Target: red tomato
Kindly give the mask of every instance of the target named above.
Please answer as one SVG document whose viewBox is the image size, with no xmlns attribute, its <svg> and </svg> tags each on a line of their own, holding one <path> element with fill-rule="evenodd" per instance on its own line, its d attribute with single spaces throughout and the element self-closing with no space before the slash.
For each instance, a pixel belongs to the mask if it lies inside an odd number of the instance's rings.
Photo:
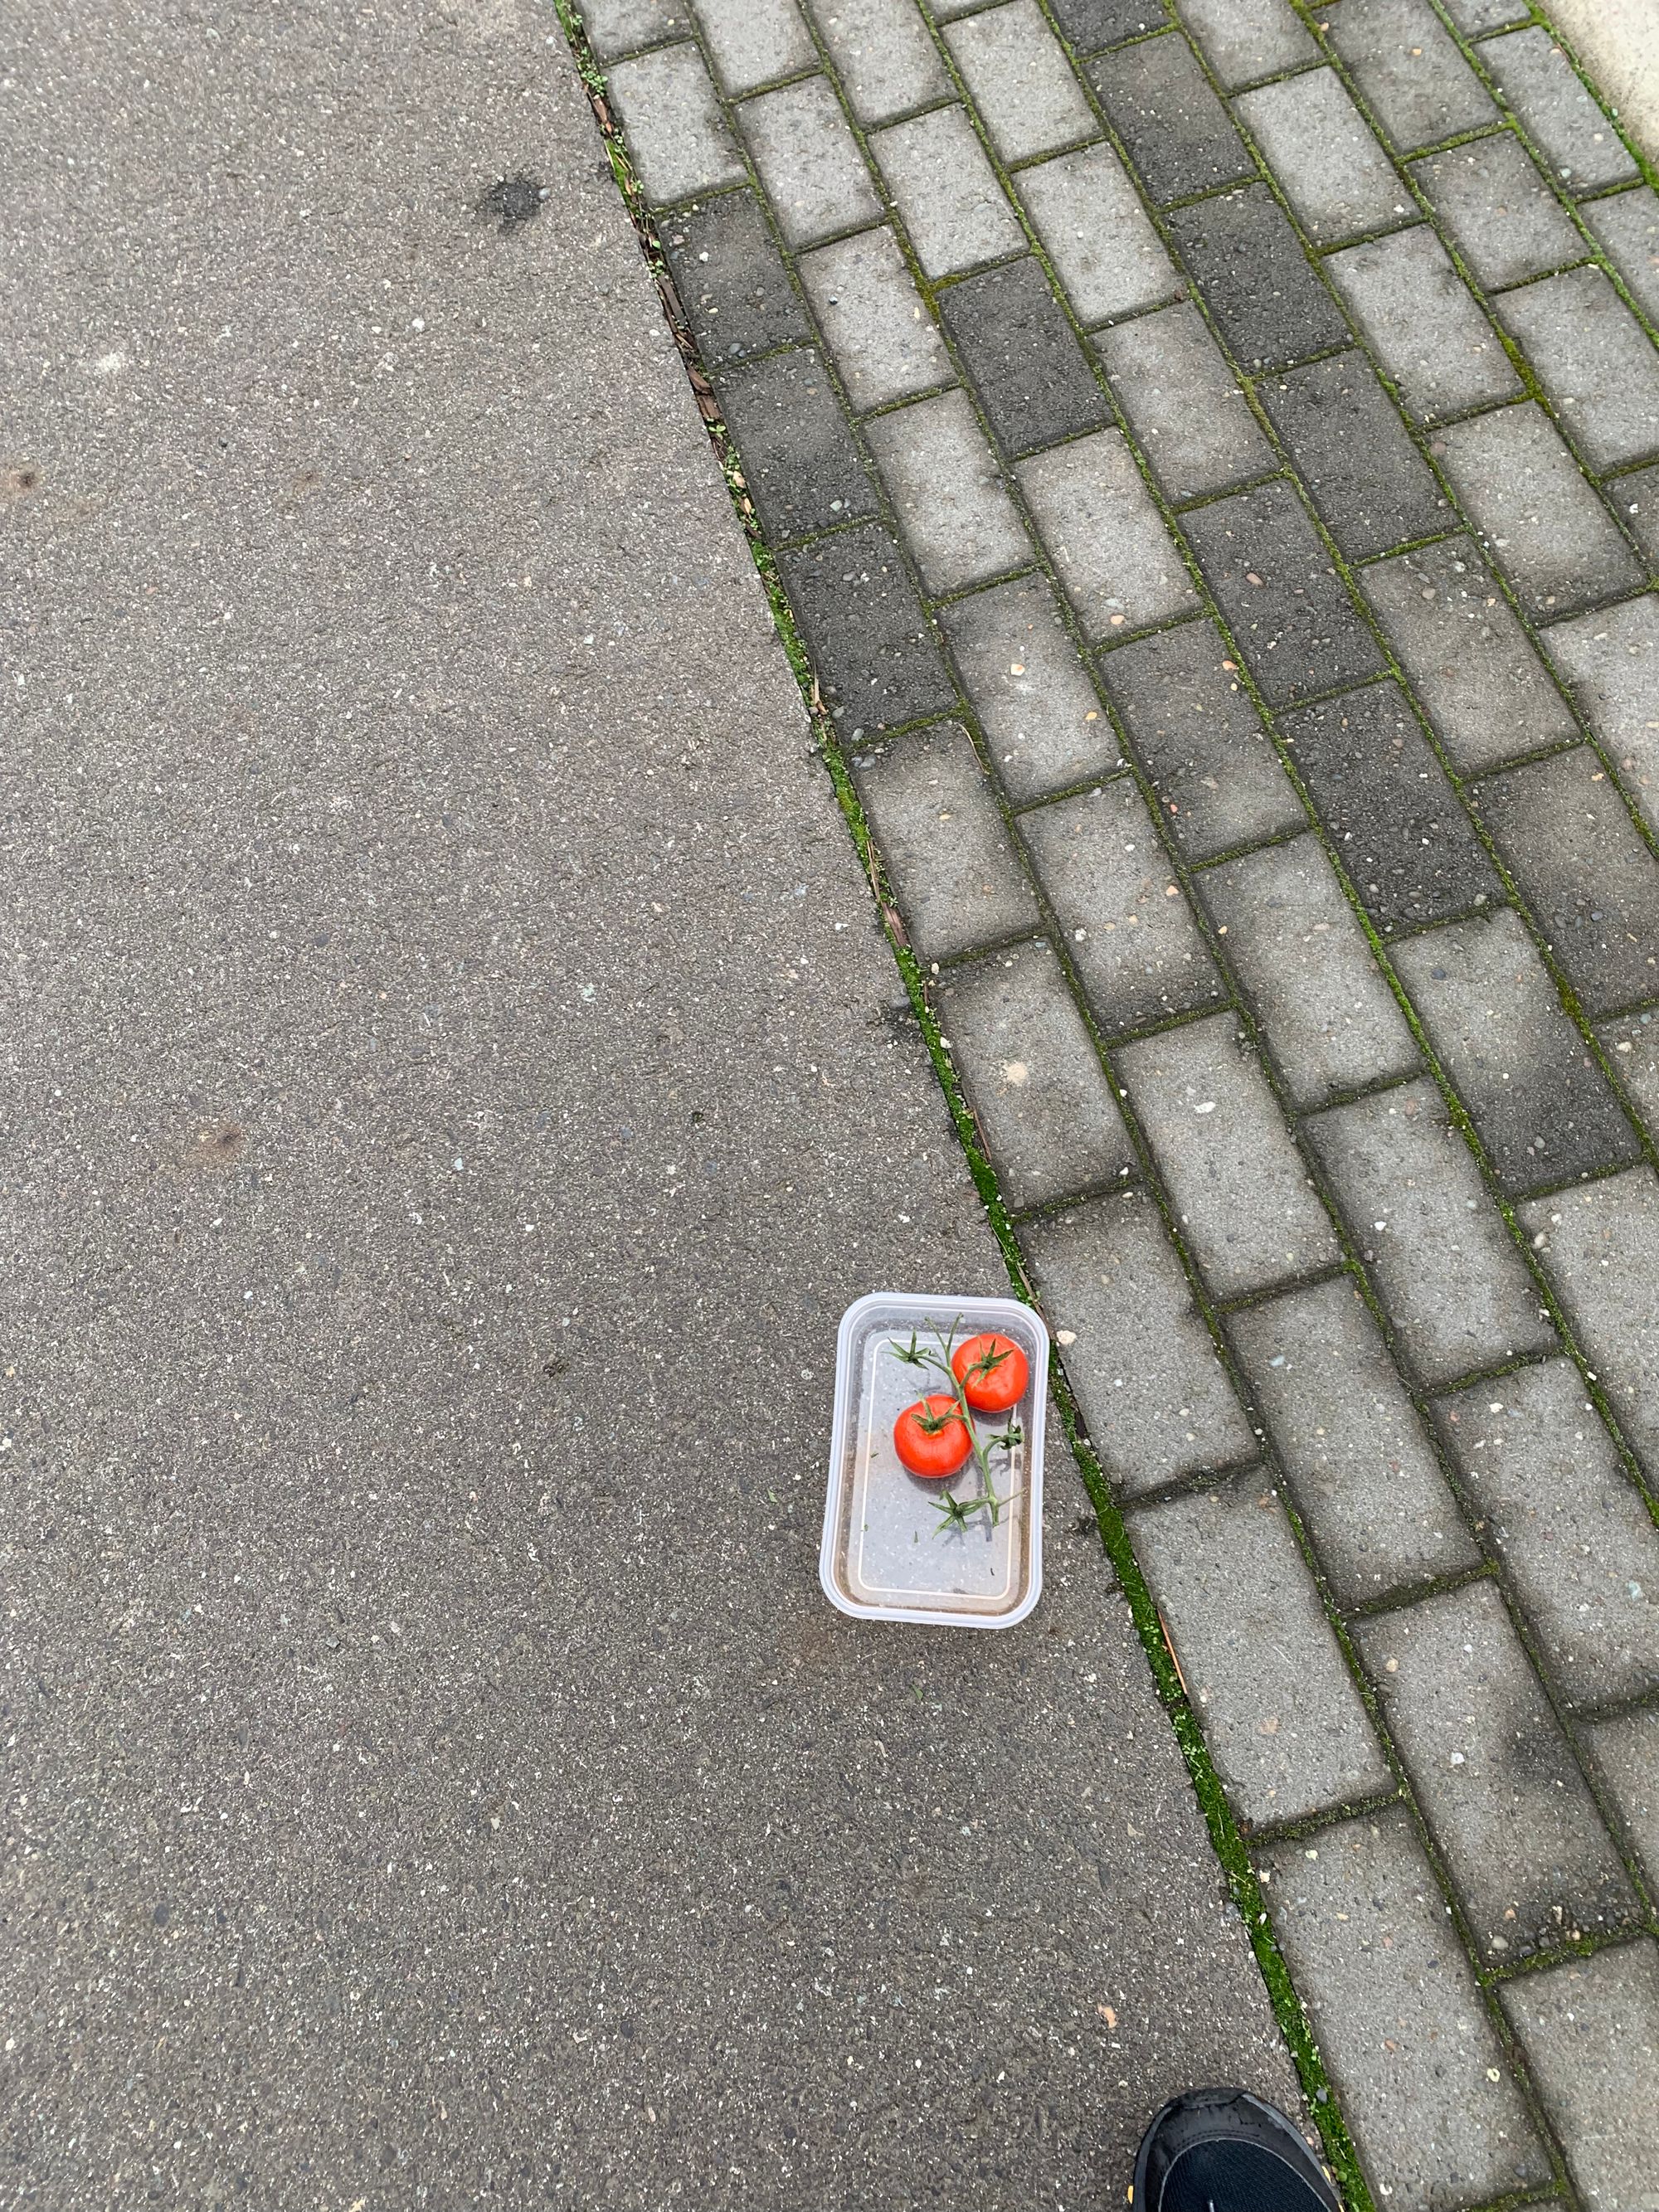
<svg viewBox="0 0 1659 2212">
<path fill-rule="evenodd" d="M 972 1451 L 972 1437 L 954 1396 L 941 1393 L 928 1395 L 906 1409 L 896 1422 L 893 1433 L 895 1448 L 903 1465 L 913 1474 L 927 1480 L 945 1480 L 957 1472 Z"/>
<path fill-rule="evenodd" d="M 1000 1334 L 987 1332 L 965 1341 L 957 1351 L 951 1363 L 970 1407 L 978 1413 L 1004 1413 L 1018 1404 L 1025 1393 L 1029 1378 L 1029 1364 L 1025 1354 L 1011 1339 Z"/>
</svg>

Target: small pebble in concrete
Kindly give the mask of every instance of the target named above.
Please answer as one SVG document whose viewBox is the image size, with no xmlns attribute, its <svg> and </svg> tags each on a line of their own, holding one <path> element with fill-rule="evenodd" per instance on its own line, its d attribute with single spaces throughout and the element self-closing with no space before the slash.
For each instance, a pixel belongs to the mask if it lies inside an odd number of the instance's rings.
<svg viewBox="0 0 1659 2212">
<path fill-rule="evenodd" d="M 1598 1032 L 1615 1072 L 1650 1135 L 1659 1134 L 1659 1014 L 1644 1011 L 1607 1024 Z"/>
</svg>

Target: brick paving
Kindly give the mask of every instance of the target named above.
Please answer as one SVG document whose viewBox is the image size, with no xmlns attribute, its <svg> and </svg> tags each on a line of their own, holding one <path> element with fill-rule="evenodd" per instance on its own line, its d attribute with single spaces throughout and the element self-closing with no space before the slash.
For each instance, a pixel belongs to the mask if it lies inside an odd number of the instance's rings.
<svg viewBox="0 0 1659 2212">
<path fill-rule="evenodd" d="M 1659 2207 L 1659 203 L 1611 119 L 1521 0 L 586 0 L 582 12 L 675 276 L 1076 1395 L 1163 1613 L 1376 2202 L 1460 2212 L 1500 2198 L 1632 2212 Z"/>
</svg>

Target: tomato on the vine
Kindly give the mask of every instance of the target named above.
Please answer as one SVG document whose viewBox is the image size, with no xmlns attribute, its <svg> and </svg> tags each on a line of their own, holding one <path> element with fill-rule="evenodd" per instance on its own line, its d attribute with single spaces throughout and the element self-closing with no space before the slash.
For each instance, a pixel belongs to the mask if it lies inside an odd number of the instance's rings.
<svg viewBox="0 0 1659 2212">
<path fill-rule="evenodd" d="M 951 1364 L 969 1407 L 980 1413 L 1000 1413 L 1015 1407 L 1024 1395 L 1029 1381 L 1029 1362 L 1024 1352 L 1007 1336 L 987 1332 L 968 1340 L 956 1351 Z"/>
<path fill-rule="evenodd" d="M 926 1396 L 901 1413 L 893 1428 L 894 1446 L 902 1462 L 912 1474 L 927 1480 L 943 1480 L 957 1473 L 972 1450 L 972 1436 L 954 1395 L 940 1393 Z"/>
</svg>

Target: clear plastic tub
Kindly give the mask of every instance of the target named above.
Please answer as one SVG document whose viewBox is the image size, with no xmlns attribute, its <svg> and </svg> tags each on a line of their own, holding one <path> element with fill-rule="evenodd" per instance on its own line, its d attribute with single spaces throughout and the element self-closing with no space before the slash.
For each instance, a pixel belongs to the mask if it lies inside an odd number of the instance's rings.
<svg viewBox="0 0 1659 2212">
<path fill-rule="evenodd" d="M 1042 1455 L 1049 1340 L 1041 1316 L 1012 1298 L 958 1298 L 878 1291 L 849 1307 L 840 1323 L 830 1461 L 820 1561 L 821 1584 L 833 1605 L 855 1618 L 994 1629 L 1012 1626 L 1031 1613 L 1041 1590 Z M 975 1425 L 991 1468 L 998 1511 L 980 1508 L 962 1526 L 947 1519 L 940 1502 L 948 1492 L 965 1504 L 985 1494 L 983 1469 L 974 1455 L 949 1481 L 925 1480 L 910 1474 L 898 1458 L 891 1434 L 899 1413 L 921 1396 L 949 1389 L 949 1376 L 901 1360 L 894 1345 L 960 1343 L 984 1331 L 1000 1332 L 1024 1351 L 1030 1370 L 1024 1395 L 1008 1413 L 978 1417 Z M 1019 1442 L 994 1446 L 989 1439 L 1013 1425 Z"/>
</svg>

